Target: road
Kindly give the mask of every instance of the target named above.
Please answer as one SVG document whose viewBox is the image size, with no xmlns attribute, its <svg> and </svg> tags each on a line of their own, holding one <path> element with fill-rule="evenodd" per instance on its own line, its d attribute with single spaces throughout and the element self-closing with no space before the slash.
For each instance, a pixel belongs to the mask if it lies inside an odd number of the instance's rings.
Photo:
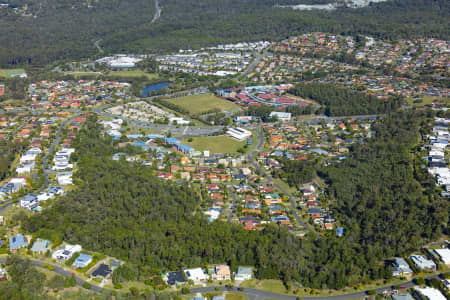
<svg viewBox="0 0 450 300">
<path fill-rule="evenodd" d="M 227 288 L 219 286 L 214 286 L 212 287 L 192 288 L 190 293 L 201 293 L 216 292 L 217 287 L 222 291 L 231 291 L 245 294 L 249 296 L 250 300 L 263 300 L 267 298 L 285 300 L 294 300 L 298 297 L 273 293 L 250 288 L 245 288 L 243 292 L 240 291 L 236 288 Z M 367 290 L 358 292 L 334 296 L 316 297 L 301 297 L 306 300 L 346 300 L 362 298 L 367 295 Z M 69 277 L 74 275 L 77 285 L 81 286 L 88 281 L 86 281 L 75 274 L 57 265 L 53 265 L 55 270 L 52 271 L 62 276 Z M 385 291 L 393 291 L 393 286 L 386 286 L 376 289 L 377 293 L 381 294 Z M 91 286 L 91 290 L 99 293 L 106 292 L 102 288 L 88 282 Z M 49 264 L 39 260 L 29 259 L 34 266 L 42 267 L 43 264 Z M 416 285 L 411 281 L 409 281 L 399 285 L 403 287 L 410 288 Z M 435 274 L 424 278 L 425 280 L 429 280 L 433 278 L 439 278 L 439 274 Z M 0 263 L 6 263 L 6 258 L 0 258 Z"/>
<path fill-rule="evenodd" d="M 303 221 L 297 213 L 297 207 L 295 199 L 290 193 L 278 184 L 273 182 L 272 177 L 263 170 L 258 164 L 255 160 L 255 156 L 258 152 L 262 150 L 264 143 L 264 137 L 262 131 L 258 129 L 258 134 L 259 140 L 258 144 L 257 149 L 249 154 L 248 158 L 252 166 L 258 171 L 259 175 L 265 174 L 266 180 L 265 184 L 271 184 L 287 196 L 290 200 L 293 215 L 296 221 L 308 231 L 311 232 L 313 231 L 310 226 Z"/>
<path fill-rule="evenodd" d="M 79 111 L 78 113 L 76 113 L 71 117 L 63 121 L 59 127 L 55 137 L 48 150 L 45 154 L 43 158 L 42 169 L 42 171 L 44 179 L 44 184 L 41 188 L 41 191 L 48 187 L 49 184 L 47 166 L 48 168 L 48 157 L 51 156 L 59 144 L 63 128 L 70 122 L 71 122 L 80 115 Z"/>
<path fill-rule="evenodd" d="M 244 292 L 240 292 L 236 287 L 231 288 L 219 287 L 223 291 L 231 291 L 248 295 L 250 300 L 263 300 L 267 298 L 269 299 L 290 300 L 296 300 L 298 296 L 291 296 L 273 293 L 255 289 L 249 288 L 244 288 Z M 313 297 L 309 296 L 302 296 L 301 298 L 305 300 L 343 300 L 360 299 L 366 296 L 369 290 L 334 296 L 317 296 Z M 205 287 L 201 288 L 192 288 L 190 293 L 202 293 L 217 292 L 215 287 Z M 376 289 L 377 294 L 383 294 L 384 291 L 392 292 L 394 290 L 393 286 L 385 286 Z M 410 288 L 415 286 L 412 280 L 398 285 L 406 288 Z M 425 280 L 429 280 L 433 278 L 439 278 L 439 274 L 435 274 L 424 278 Z"/>
<path fill-rule="evenodd" d="M 155 23 L 160 17 L 161 15 L 161 10 L 159 4 L 159 0 L 155 0 L 155 10 L 156 8 L 155 14 L 151 22 L 151 24 Z"/>
<path fill-rule="evenodd" d="M 44 183 L 40 190 L 42 191 L 46 188 L 47 188 L 49 184 L 47 167 L 48 165 L 48 156 L 51 155 L 56 148 L 59 144 L 61 135 L 62 133 L 62 129 L 70 122 L 74 119 L 79 116 L 80 112 L 76 113 L 70 118 L 63 121 L 58 129 L 56 136 L 54 140 L 50 146 L 47 153 L 46 152 L 43 158 L 42 171 L 44 179 Z M 14 203 L 12 200 L 0 204 L 0 215 L 7 211 Z"/>
<path fill-rule="evenodd" d="M 233 215 L 236 210 L 237 199 L 236 195 L 232 189 L 233 188 L 227 187 L 229 194 L 231 194 L 233 201 L 231 211 L 228 217 L 228 222 L 231 222 L 233 217 Z"/>
<path fill-rule="evenodd" d="M 238 80 L 242 78 L 246 79 L 245 77 L 250 73 L 251 73 L 256 66 L 260 63 L 261 59 L 267 57 L 268 53 L 268 52 L 271 47 L 267 47 L 263 52 L 262 54 L 255 52 L 255 56 L 256 56 L 252 63 L 251 63 L 245 71 L 237 76 L 236 77 L 235 79 Z"/>
<path fill-rule="evenodd" d="M 86 281 L 75 274 L 57 265 L 51 265 L 55 267 L 54 268 L 53 272 L 65 277 L 69 277 L 73 274 L 75 278 L 77 285 L 81 286 L 88 281 Z M 50 265 L 47 263 L 39 260 L 29 259 L 31 262 L 33 266 L 43 267 L 41 266 L 44 264 Z M 99 293 L 103 292 L 103 289 L 98 286 L 95 285 L 88 282 L 90 284 L 91 286 L 91 290 L 92 290 Z M 0 258 L 0 263 L 5 263 L 6 259 L 7 258 Z"/>
<path fill-rule="evenodd" d="M 104 53 L 103 49 L 100 47 L 99 43 L 100 43 L 102 39 L 100 39 L 94 42 L 94 46 L 98 49 L 99 53 Z"/>
<path fill-rule="evenodd" d="M 126 118 L 120 115 L 115 115 L 105 112 L 105 109 L 113 105 L 105 105 L 94 108 L 94 112 L 102 116 L 113 119 L 120 118 L 126 121 L 135 127 L 145 129 L 150 129 L 165 134 L 170 133 L 174 136 L 188 137 L 193 136 L 207 136 L 222 132 L 225 127 L 223 126 L 184 126 L 165 124 L 157 124 L 149 122 L 130 119 L 131 118 Z M 159 98 L 160 99 L 172 99 L 185 96 L 203 93 L 208 89 L 205 87 L 201 87 L 193 89 L 161 96 L 154 96 L 141 99 L 149 101 Z"/>
</svg>

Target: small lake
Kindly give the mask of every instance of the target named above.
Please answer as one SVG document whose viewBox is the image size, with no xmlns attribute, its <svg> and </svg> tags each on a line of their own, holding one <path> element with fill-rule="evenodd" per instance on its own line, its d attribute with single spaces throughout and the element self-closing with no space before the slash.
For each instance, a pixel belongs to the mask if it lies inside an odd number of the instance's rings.
<svg viewBox="0 0 450 300">
<path fill-rule="evenodd" d="M 162 89 L 170 87 L 168 82 L 161 82 L 163 83 L 158 83 L 149 85 L 142 89 L 142 93 L 143 97 L 147 97 L 151 92 L 158 91 L 162 90 Z"/>
</svg>

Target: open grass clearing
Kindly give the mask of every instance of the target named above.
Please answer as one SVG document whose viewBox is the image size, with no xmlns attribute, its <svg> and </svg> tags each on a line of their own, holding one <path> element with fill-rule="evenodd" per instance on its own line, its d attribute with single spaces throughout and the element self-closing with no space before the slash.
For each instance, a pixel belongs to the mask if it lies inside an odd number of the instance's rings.
<svg viewBox="0 0 450 300">
<path fill-rule="evenodd" d="M 288 98 L 294 99 L 295 100 L 300 101 L 311 104 L 316 106 L 320 106 L 321 105 L 317 102 L 310 99 L 307 99 L 297 96 L 288 93 L 288 94 L 284 95 Z"/>
<path fill-rule="evenodd" d="M 423 106 L 432 104 L 435 100 L 436 101 L 443 103 L 447 105 L 450 105 L 450 98 L 433 97 L 429 96 L 424 96 L 424 97 L 420 99 L 406 98 L 406 101 L 408 105 L 419 107 L 423 107 Z"/>
<path fill-rule="evenodd" d="M 238 141 L 232 138 L 227 136 L 222 135 L 220 136 L 202 136 L 186 138 L 182 142 L 192 147 L 196 150 L 201 151 L 208 150 L 212 153 L 236 153 L 238 149 L 244 147 L 248 143 L 245 141 Z"/>
<path fill-rule="evenodd" d="M 90 76 L 94 77 L 102 75 L 102 73 L 100 72 L 64 72 L 65 75 L 71 75 L 77 78 L 85 76 Z"/>
<path fill-rule="evenodd" d="M 226 295 L 225 293 L 225 299 L 228 300 L 246 300 L 246 297 L 244 295 L 240 294 L 231 293 L 227 293 Z"/>
<path fill-rule="evenodd" d="M 23 69 L 20 68 L 16 69 L 0 69 L 0 77 L 9 78 L 16 76 L 20 75 L 19 74 L 25 73 L 27 72 Z"/>
<path fill-rule="evenodd" d="M 208 113 L 214 110 L 223 111 L 233 112 L 241 110 L 239 106 L 235 104 L 215 96 L 211 93 L 205 94 L 195 95 L 177 98 L 171 99 L 166 101 L 171 103 L 182 108 L 192 115 L 200 115 Z"/>
<path fill-rule="evenodd" d="M 133 78 L 145 76 L 146 78 L 150 80 L 157 79 L 158 77 L 158 75 L 153 73 L 149 73 L 139 70 L 133 70 L 127 71 L 123 70 L 125 71 L 111 71 L 106 74 L 103 75 L 107 76 L 111 76 L 126 77 Z"/>
</svg>

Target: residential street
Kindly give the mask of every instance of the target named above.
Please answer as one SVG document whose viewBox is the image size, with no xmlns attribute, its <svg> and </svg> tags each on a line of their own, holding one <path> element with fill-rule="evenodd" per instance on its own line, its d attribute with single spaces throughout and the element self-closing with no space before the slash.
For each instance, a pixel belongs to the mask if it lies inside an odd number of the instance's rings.
<svg viewBox="0 0 450 300">
<path fill-rule="evenodd" d="M 311 232 L 313 231 L 310 226 L 303 221 L 297 213 L 296 208 L 296 202 L 294 197 L 287 191 L 278 184 L 273 182 L 273 180 L 271 176 L 265 172 L 265 170 L 261 168 L 255 160 L 255 156 L 257 152 L 262 150 L 264 143 L 264 136 L 260 129 L 258 132 L 259 138 L 258 148 L 247 156 L 252 166 L 261 174 L 265 174 L 266 180 L 265 184 L 271 184 L 282 192 L 288 197 L 289 197 L 293 215 L 297 222 L 303 226 L 307 231 Z"/>
<path fill-rule="evenodd" d="M 255 289 L 249 288 L 244 288 L 244 292 L 240 292 L 237 287 L 230 288 L 218 287 L 223 291 L 231 291 L 241 293 L 248 295 L 250 300 L 278 299 L 281 300 L 295 300 L 299 298 L 296 296 L 291 296 L 273 293 Z M 304 296 L 300 297 L 305 300 L 343 300 L 360 299 L 367 296 L 367 291 L 356 292 L 347 294 L 332 296 L 318 296 L 316 297 Z M 206 287 L 202 288 L 195 288 L 191 289 L 191 293 L 197 293 L 218 292 L 214 289 L 217 287 Z M 386 291 L 389 292 L 393 291 L 393 286 L 384 286 L 386 287 L 381 287 L 375 290 L 378 294 L 382 294 Z M 401 286 L 406 288 L 410 288 L 415 285 L 411 280 L 400 285 Z M 437 273 L 436 275 L 432 275 L 424 278 L 427 280 L 434 278 L 438 278 L 439 276 Z"/>
</svg>

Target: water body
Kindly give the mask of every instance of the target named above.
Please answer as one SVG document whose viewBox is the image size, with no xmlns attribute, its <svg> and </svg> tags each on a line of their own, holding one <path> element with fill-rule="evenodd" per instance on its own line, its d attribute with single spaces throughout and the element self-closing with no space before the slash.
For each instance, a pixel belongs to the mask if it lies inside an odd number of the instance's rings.
<svg viewBox="0 0 450 300">
<path fill-rule="evenodd" d="M 148 97 L 148 95 L 155 91 L 161 91 L 161 90 L 169 87 L 169 83 L 167 82 L 161 82 L 163 83 L 158 83 L 149 85 L 142 89 L 142 93 L 143 97 Z"/>
<path fill-rule="evenodd" d="M 304 4 L 292 5 L 278 5 L 278 7 L 289 8 L 291 8 L 295 10 L 311 10 L 315 9 L 331 11 L 336 9 L 339 8 L 360 8 L 368 6 L 372 3 L 379 3 L 389 1 L 387 0 L 344 0 L 346 1 L 326 4 L 317 4 L 308 5 Z"/>
</svg>

